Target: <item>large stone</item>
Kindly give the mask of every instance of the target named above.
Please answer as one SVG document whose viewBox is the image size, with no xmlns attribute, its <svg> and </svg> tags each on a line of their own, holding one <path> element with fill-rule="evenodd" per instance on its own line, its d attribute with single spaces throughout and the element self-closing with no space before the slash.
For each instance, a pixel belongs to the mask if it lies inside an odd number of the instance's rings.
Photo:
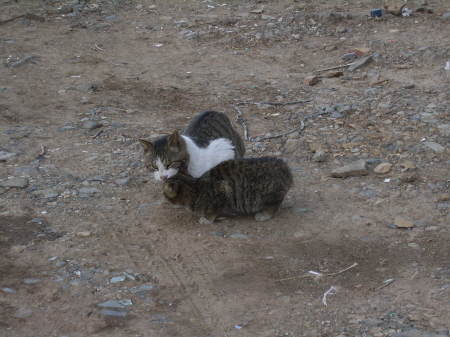
<svg viewBox="0 0 450 337">
<path fill-rule="evenodd" d="M 343 20 L 344 16 L 342 14 L 335 12 L 322 12 L 317 15 L 318 22 L 319 21 L 325 24 L 335 24 Z"/>
<path fill-rule="evenodd" d="M 395 15 L 399 15 L 402 14 L 402 9 L 405 5 L 406 4 L 404 0 L 387 0 L 383 5 L 387 12 Z"/>
<path fill-rule="evenodd" d="M 332 177 L 340 178 L 344 178 L 350 176 L 357 176 L 366 175 L 368 174 L 366 161 L 363 159 L 356 161 L 352 163 L 339 168 L 333 170 L 332 173 Z"/>
<path fill-rule="evenodd" d="M 416 225 L 414 223 L 408 220 L 401 218 L 395 218 L 394 223 L 397 227 L 402 228 L 412 228 Z"/>
<path fill-rule="evenodd" d="M 435 142 L 425 141 L 423 144 L 434 151 L 438 153 L 441 153 L 445 151 L 445 147 L 444 147 L 439 144 Z"/>
<path fill-rule="evenodd" d="M 389 173 L 393 165 L 390 163 L 382 163 L 378 165 L 377 165 L 374 170 L 374 173 L 379 174 L 384 174 Z"/>
<path fill-rule="evenodd" d="M 319 80 L 317 76 L 311 75 L 312 76 L 307 76 L 304 80 L 303 84 L 306 85 L 312 86 L 313 85 L 317 83 L 318 83 Z"/>
<path fill-rule="evenodd" d="M 446 21 L 450 22 L 450 12 L 447 12 L 443 14 L 438 18 L 444 21 Z"/>
<path fill-rule="evenodd" d="M 284 147 L 285 150 L 289 152 L 291 152 L 293 151 L 304 144 L 304 141 L 300 139 L 288 139 L 285 144 Z"/>
<path fill-rule="evenodd" d="M 25 188 L 28 186 L 29 182 L 28 178 L 24 177 L 13 177 L 5 181 L 1 181 L 0 183 L 0 187 L 8 187 Z"/>
<path fill-rule="evenodd" d="M 354 71 L 363 67 L 369 64 L 373 60 L 373 56 L 369 56 L 364 58 L 363 58 L 356 61 L 352 65 L 348 67 L 348 71 Z"/>
</svg>

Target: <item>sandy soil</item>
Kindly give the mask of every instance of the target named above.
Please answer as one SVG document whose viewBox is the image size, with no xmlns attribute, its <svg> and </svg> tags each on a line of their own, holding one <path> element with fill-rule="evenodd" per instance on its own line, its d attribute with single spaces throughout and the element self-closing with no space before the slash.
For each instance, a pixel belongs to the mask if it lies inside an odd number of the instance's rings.
<svg viewBox="0 0 450 337">
<path fill-rule="evenodd" d="M 386 15 L 380 20 L 369 18 L 370 10 L 382 7 L 382 1 L 93 1 L 79 2 L 2 0 L 0 4 L 0 277 L 0 335 L 6 336 L 448 336 L 450 327 L 450 173 L 450 72 L 443 69 L 450 56 L 449 23 L 439 17 L 450 9 L 447 1 L 432 1 L 409 17 Z M 257 141 L 246 141 L 248 156 L 274 155 L 286 159 L 293 170 L 295 184 L 278 212 L 268 222 L 258 223 L 251 216 L 225 217 L 210 226 L 198 225 L 198 216 L 163 203 L 160 186 L 143 167 L 138 137 L 151 139 L 185 126 L 193 115 L 208 108 L 226 112 L 241 134 L 245 132 L 237 116 L 237 108 L 245 119 L 250 138 L 272 137 Z M 341 55 L 358 50 L 358 59 L 378 53 L 371 64 L 351 73 L 345 66 L 341 77 L 329 78 L 316 70 L 346 64 Z M 359 159 L 366 159 L 369 174 L 343 178 L 331 178 L 331 171 Z M 384 161 L 394 165 L 386 174 L 374 174 L 373 168 Z M 398 217 L 413 222 L 414 228 L 396 228 L 392 224 Z M 320 81 L 311 87 L 303 84 L 305 76 L 320 75 Z M 432 150 L 425 142 L 439 143 L 443 149 Z M 7 187 L 15 178 L 23 183 L 22 187 Z M 336 118 L 329 116 L 336 106 L 343 116 Z M 408 2 L 408 8 L 417 9 L 422 1 Z M 293 129 L 301 131 L 276 137 Z M 333 285 L 333 294 L 323 296 Z M 324 159 L 316 157 L 323 150 Z"/>
</svg>

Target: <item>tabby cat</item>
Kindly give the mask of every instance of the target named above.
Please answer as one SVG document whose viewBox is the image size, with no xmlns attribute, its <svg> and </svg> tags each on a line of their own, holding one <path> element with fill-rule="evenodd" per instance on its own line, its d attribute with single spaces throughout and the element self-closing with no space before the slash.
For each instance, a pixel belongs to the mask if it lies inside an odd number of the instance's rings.
<svg viewBox="0 0 450 337">
<path fill-rule="evenodd" d="M 270 219 L 273 213 L 277 211 L 286 194 L 293 184 L 293 180 L 290 168 L 283 160 L 270 157 L 262 158 L 250 158 L 230 160 L 221 163 L 199 178 L 195 178 L 182 174 L 178 174 L 166 180 L 163 185 L 163 192 L 167 201 L 176 206 L 183 206 L 190 211 L 201 215 L 200 224 L 212 224 L 220 213 L 225 210 L 245 214 L 255 214 L 255 221 L 264 221 Z"/>
<path fill-rule="evenodd" d="M 147 169 L 154 172 L 155 180 L 163 181 L 179 172 L 191 175 L 193 177 L 198 178 L 213 167 L 224 161 L 237 158 L 242 158 L 245 152 L 243 140 L 236 130 L 227 116 L 223 113 L 210 110 L 207 110 L 195 116 L 187 126 L 179 133 L 175 130 L 171 135 L 164 136 L 152 142 L 141 139 L 139 140 L 144 152 L 144 162 Z"/>
</svg>

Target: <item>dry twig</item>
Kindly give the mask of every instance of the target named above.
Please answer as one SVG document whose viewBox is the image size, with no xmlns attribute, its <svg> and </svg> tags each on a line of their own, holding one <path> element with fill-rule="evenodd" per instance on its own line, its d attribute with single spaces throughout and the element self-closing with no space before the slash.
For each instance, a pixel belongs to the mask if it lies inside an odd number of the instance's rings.
<svg viewBox="0 0 450 337">
<path fill-rule="evenodd" d="M 334 273 L 326 274 L 314 273 L 311 275 L 303 275 L 299 276 L 276 280 L 276 282 L 286 281 L 295 279 L 299 278 L 310 277 L 316 277 L 331 276 L 335 276 L 340 274 L 348 270 L 357 266 L 358 266 L 358 263 L 355 262 L 350 266 L 338 272 Z"/>
<path fill-rule="evenodd" d="M 381 286 L 373 290 L 376 291 L 383 288 L 387 286 L 396 280 L 394 279 L 389 279 L 383 282 L 386 283 Z"/>
<path fill-rule="evenodd" d="M 279 134 L 272 136 L 252 138 L 248 138 L 248 129 L 245 118 L 241 117 L 244 113 L 239 109 L 238 105 L 260 105 L 265 104 L 277 106 L 280 106 L 296 104 L 309 102 L 312 100 L 304 100 L 300 101 L 296 101 L 287 103 L 278 103 L 262 102 L 258 103 L 242 102 L 232 106 L 238 114 L 237 115 L 236 121 L 241 124 L 244 130 L 244 139 L 251 142 L 257 142 L 268 139 L 278 138 L 292 133 L 297 131 L 300 132 L 305 128 L 305 120 L 329 113 L 330 112 L 322 112 L 303 117 L 300 121 L 301 125 L 300 128 L 294 129 L 284 133 Z"/>
<path fill-rule="evenodd" d="M 321 69 L 317 70 L 314 70 L 314 72 L 318 72 L 330 70 L 341 68 L 353 65 L 354 63 L 353 61 L 352 63 L 344 64 L 345 65 L 336 66 L 328 68 Z"/>
</svg>

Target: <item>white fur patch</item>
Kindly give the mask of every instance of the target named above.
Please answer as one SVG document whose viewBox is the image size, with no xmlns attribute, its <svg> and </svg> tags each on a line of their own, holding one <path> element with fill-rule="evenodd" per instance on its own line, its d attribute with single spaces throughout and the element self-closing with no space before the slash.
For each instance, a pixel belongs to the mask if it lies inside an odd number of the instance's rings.
<svg viewBox="0 0 450 337">
<path fill-rule="evenodd" d="M 205 148 L 199 148 L 188 136 L 182 136 L 186 142 L 188 152 L 190 156 L 190 163 L 188 169 L 189 174 L 195 178 L 199 177 L 220 163 L 227 160 L 234 159 L 235 157 L 234 147 L 230 139 L 221 138 L 214 140 Z"/>
<path fill-rule="evenodd" d="M 159 170 L 154 172 L 154 176 L 157 181 L 163 181 L 175 175 L 179 171 L 176 169 L 171 168 L 167 169 L 165 168 L 160 158 L 157 158 L 156 162 L 158 169 Z"/>
</svg>

